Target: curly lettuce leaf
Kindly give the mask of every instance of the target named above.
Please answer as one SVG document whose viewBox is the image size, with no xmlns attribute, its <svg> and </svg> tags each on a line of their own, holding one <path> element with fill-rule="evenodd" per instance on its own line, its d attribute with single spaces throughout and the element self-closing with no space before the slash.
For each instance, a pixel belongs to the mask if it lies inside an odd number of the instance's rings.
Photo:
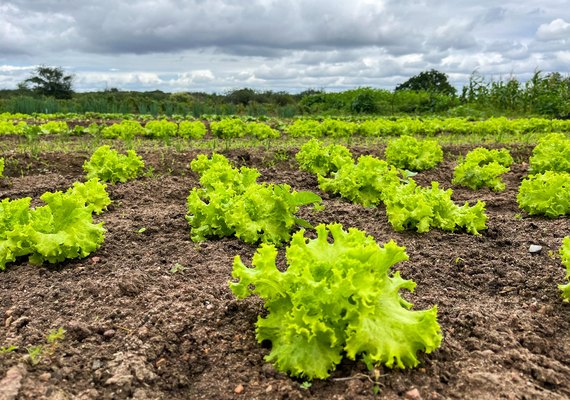
<svg viewBox="0 0 570 400">
<path fill-rule="evenodd" d="M 398 138 L 390 141 L 386 147 L 385 152 L 385 156 L 386 160 L 390 165 L 394 165 L 398 168 L 414 171 L 421 171 L 433 168 L 443 160 L 443 152 L 441 147 L 436 140 L 419 140 L 412 136 L 407 135 L 403 135 Z"/>
<path fill-rule="evenodd" d="M 252 268 L 245 266 L 238 255 L 235 259 L 232 277 L 237 281 L 229 283 L 231 290 L 240 299 L 255 293 L 264 299 L 268 315 L 257 319 L 257 341 L 271 340 L 272 348 L 266 360 L 273 363 L 278 370 L 304 379 L 325 378 L 341 362 L 344 352 L 350 358 L 361 357 L 370 368 L 379 364 L 402 368 L 418 365 L 417 352 L 422 351 L 429 353 L 438 347 L 441 341 L 440 329 L 436 319 L 437 309 L 411 311 L 412 305 L 400 296 L 399 289 L 414 290 L 415 283 L 401 278 L 398 273 L 390 275 L 390 268 L 395 264 L 408 258 L 403 249 L 391 241 L 381 248 L 371 237 L 356 229 L 343 230 L 341 224 L 317 225 L 317 239 L 306 239 L 303 230 L 295 233 L 286 252 L 288 269 L 281 273 L 276 266 L 277 251 L 273 245 L 262 245 L 253 257 Z"/>
<path fill-rule="evenodd" d="M 320 203 L 323 199 L 311 192 L 300 192 L 292 191 L 289 185 L 258 184 L 256 181 L 259 174 L 257 170 L 244 167 L 240 169 L 233 168 L 230 163 L 224 156 L 214 154 L 211 159 L 203 155 L 192 161 L 191 168 L 200 174 L 201 189 L 193 189 L 187 199 L 188 212 L 186 218 L 191 227 L 191 237 L 193 241 L 202 241 L 212 236 L 222 237 L 233 235 L 248 243 L 264 242 L 277 244 L 289 240 L 291 231 L 295 225 L 310 227 L 309 223 L 295 216 L 300 206 Z"/>
<path fill-rule="evenodd" d="M 83 165 L 83 170 L 87 173 L 86 178 L 88 180 L 98 177 L 101 181 L 108 182 L 113 184 L 119 182 L 123 183 L 135 178 L 140 177 L 143 173 L 145 164 L 141 157 L 137 155 L 134 150 L 128 150 L 126 155 L 118 153 L 116 150 L 112 149 L 107 145 L 98 147 L 90 158 Z"/>
<path fill-rule="evenodd" d="M 454 175 L 452 183 L 467 187 L 476 190 L 482 187 L 488 187 L 495 191 L 501 191 L 505 190 L 505 184 L 501 178 L 503 174 L 510 171 L 510 166 L 514 162 L 507 149 L 495 150 L 491 150 L 484 148 L 476 148 L 467 154 L 465 158 L 458 163 L 454 170 Z"/>
<path fill-rule="evenodd" d="M 3 199 L 0 203 L 0 270 L 4 270 L 7 263 L 14 262 L 16 258 L 30 254 L 32 251 L 31 245 L 28 238 L 22 233 L 22 229 L 29 224 L 30 216 L 30 207 L 31 197 L 13 200 Z"/>
<path fill-rule="evenodd" d="M 384 161 L 372 156 L 361 156 L 356 164 L 350 163 L 343 164 L 337 172 L 332 174 L 332 178 L 328 178 L 321 176 L 318 177 L 319 186 L 323 191 L 337 194 L 355 203 L 360 204 L 366 207 L 377 206 L 383 199 L 384 193 L 389 187 L 400 184 L 400 174 L 398 170 Z"/>
<path fill-rule="evenodd" d="M 85 206 L 84 199 L 79 196 L 75 196 L 60 192 L 47 192 L 40 197 L 47 205 L 31 210 L 30 223 L 27 227 L 27 235 L 33 244 L 33 252 L 30 256 L 30 262 L 40 264 L 44 262 L 55 263 L 69 259 L 85 257 L 100 247 L 104 239 L 105 230 L 102 223 L 93 224 L 92 209 Z"/>
<path fill-rule="evenodd" d="M 47 205 L 33 209 L 30 206 L 31 198 L 25 198 L 11 201 L 5 198 L 0 204 L 0 269 L 4 269 L 6 263 L 15 261 L 17 257 L 28 256 L 31 263 L 41 264 L 45 261 L 55 263 L 74 258 L 85 257 L 98 248 L 103 241 L 105 229 L 100 224 L 93 224 L 93 212 L 102 211 L 110 201 L 104 185 L 95 179 L 84 183 L 77 183 L 64 193 L 60 192 L 46 192 L 40 197 Z"/>
<path fill-rule="evenodd" d="M 345 164 L 353 163 L 352 154 L 345 146 L 334 144 L 326 146 L 314 138 L 304 144 L 296 155 L 296 159 L 298 162 L 301 170 L 307 171 L 322 176 L 328 176 L 332 173 L 336 172 Z"/>
<path fill-rule="evenodd" d="M 441 190 L 437 182 L 433 182 L 430 188 L 419 187 L 414 180 L 410 178 L 409 183 L 392 187 L 386 193 L 385 199 L 386 211 L 389 221 L 396 231 L 414 229 L 419 233 L 427 232 L 433 227 L 452 232 L 460 228 L 464 229 L 469 233 L 477 235 L 482 230 L 487 228 L 486 224 L 485 203 L 479 201 L 475 206 L 471 206 L 467 203 L 460 207 L 451 200 L 452 190 Z"/>
<path fill-rule="evenodd" d="M 566 172 L 570 173 L 570 140 L 563 133 L 550 133 L 540 139 L 538 144 L 534 149 L 529 161 L 529 172 L 532 174 L 542 173 L 547 171 Z"/>
<path fill-rule="evenodd" d="M 93 212 L 98 215 L 102 213 L 111 203 L 110 197 L 106 189 L 107 185 L 99 181 L 99 178 L 93 178 L 84 183 L 78 182 L 74 183 L 72 188 L 68 189 L 66 193 L 73 196 L 83 199 L 86 206 Z"/>
<path fill-rule="evenodd" d="M 546 217 L 553 218 L 570 213 L 570 174 L 565 172 L 559 172 L 547 171 L 546 173 L 530 175 L 521 182 L 517 196 L 518 206 L 530 215 L 545 215 Z"/>
</svg>

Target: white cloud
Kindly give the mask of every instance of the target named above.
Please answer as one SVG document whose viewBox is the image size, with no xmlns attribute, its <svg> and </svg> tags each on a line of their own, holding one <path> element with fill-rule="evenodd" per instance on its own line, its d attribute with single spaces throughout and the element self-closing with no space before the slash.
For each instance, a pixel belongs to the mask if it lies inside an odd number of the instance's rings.
<svg viewBox="0 0 570 400">
<path fill-rule="evenodd" d="M 570 37 L 570 24 L 563 19 L 557 18 L 549 23 L 540 25 L 537 31 L 536 35 L 538 40 L 544 41 L 563 40 L 568 40 Z"/>
<path fill-rule="evenodd" d="M 0 6 L 0 87 L 15 88 L 16 84 L 27 77 L 35 65 L 60 65 L 75 74 L 77 90 L 98 90 L 106 88 L 177 91 L 184 90 L 218 91 L 245 86 L 275 90 L 299 91 L 311 87 L 335 89 L 366 85 L 389 88 L 422 71 L 434 68 L 447 73 L 458 86 L 467 80 L 474 69 L 491 76 L 512 73 L 527 77 L 536 69 L 569 73 L 568 52 L 570 44 L 570 10 L 564 0 L 544 0 L 538 3 L 527 0 L 504 0 L 499 6 L 491 0 L 457 1 L 339 0 L 332 5 L 328 0 L 303 1 L 299 0 L 136 0 L 125 2 L 106 0 L 3 0 Z"/>
</svg>

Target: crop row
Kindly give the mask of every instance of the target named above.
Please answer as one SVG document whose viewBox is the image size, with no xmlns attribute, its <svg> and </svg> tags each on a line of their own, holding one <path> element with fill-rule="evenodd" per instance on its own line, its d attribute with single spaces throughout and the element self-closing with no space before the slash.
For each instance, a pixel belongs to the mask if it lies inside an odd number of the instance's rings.
<svg viewBox="0 0 570 400">
<path fill-rule="evenodd" d="M 183 137 L 193 139 L 201 139 L 209 132 L 212 136 L 225 139 L 252 137 L 259 139 L 275 138 L 285 134 L 291 137 L 349 137 L 356 135 L 367 137 L 397 136 L 404 135 L 421 135 L 432 136 L 442 134 L 454 134 L 483 136 L 492 135 L 519 135 L 558 132 L 570 132 L 570 120 L 554 120 L 538 118 L 520 119 L 492 118 L 480 121 L 475 121 L 463 118 L 422 118 L 378 118 L 359 121 L 348 121 L 334 118 L 260 121 L 252 121 L 240 118 L 225 118 L 218 120 L 172 120 L 160 119 L 141 121 L 123 118 L 119 123 L 78 121 L 68 123 L 64 120 L 37 121 L 18 118 L 8 118 L 0 119 L 0 134 L 32 135 L 51 134 L 62 134 L 79 135 L 86 134 L 99 135 L 105 138 L 122 138 L 127 139 L 137 136 L 145 136 L 155 138 Z"/>
</svg>

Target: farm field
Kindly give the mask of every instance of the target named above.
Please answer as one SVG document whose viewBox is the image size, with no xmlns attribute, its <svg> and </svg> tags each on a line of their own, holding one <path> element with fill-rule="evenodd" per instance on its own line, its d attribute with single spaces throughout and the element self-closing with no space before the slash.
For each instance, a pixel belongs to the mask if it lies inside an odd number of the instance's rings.
<svg viewBox="0 0 570 400">
<path fill-rule="evenodd" d="M 314 379 L 310 385 L 278 371 L 264 359 L 271 346 L 255 339 L 256 316 L 265 314 L 262 300 L 254 296 L 238 301 L 229 289 L 234 255 L 239 255 L 248 266 L 257 247 L 232 237 L 195 243 L 190 240 L 186 200 L 191 189 L 199 185 L 198 176 L 187 167 L 198 154 L 211 154 L 211 149 L 173 146 L 146 139 L 138 141 L 137 152 L 153 170 L 142 178 L 106 187 L 113 202 L 106 212 L 94 218 L 107 228 L 104 244 L 87 258 L 70 260 L 56 266 L 35 266 L 21 259 L 0 272 L 0 347 L 18 346 L 0 354 L 0 381 L 14 386 L 18 399 L 362 399 L 378 398 L 395 399 L 563 399 L 570 398 L 570 304 L 563 302 L 557 285 L 564 283 L 565 271 L 557 251 L 570 230 L 568 218 L 529 217 L 518 207 L 516 199 L 521 180 L 526 176 L 533 145 L 524 143 L 488 144 L 489 148 L 508 148 L 515 162 L 504 176 L 506 191 L 474 190 L 452 184 L 453 172 L 458 157 L 477 147 L 473 144 L 443 144 L 444 161 L 434 169 L 420 172 L 413 178 L 424 187 L 437 180 L 442 188 L 452 188 L 455 203 L 485 201 L 489 227 L 478 236 L 458 231 L 454 233 L 433 229 L 426 233 L 395 232 L 387 218 L 385 206 L 366 208 L 320 190 L 316 175 L 300 170 L 295 157 L 299 144 L 216 148 L 236 165 L 258 168 L 261 182 L 286 183 L 294 189 L 313 191 L 323 198 L 324 211 L 302 208 L 299 215 L 314 226 L 323 223 L 340 223 L 346 228 L 360 228 L 382 245 L 392 239 L 405 248 L 410 259 L 392 267 L 418 284 L 413 294 L 403 294 L 420 311 L 436 305 L 443 338 L 441 347 L 430 354 L 421 354 L 418 368 L 402 370 L 385 368 L 369 371 L 362 362 L 344 359 L 327 380 Z M 63 190 L 84 179 L 83 163 L 90 157 L 90 139 L 82 136 L 60 139 L 49 135 L 43 140 L 56 143 L 29 151 L 16 136 L 0 136 L 5 162 L 4 178 L 0 183 L 0 198 L 33 197 L 32 204 L 40 204 L 39 196 L 46 191 Z M 354 155 L 383 155 L 384 145 L 374 141 L 354 141 L 348 146 Z M 62 339 L 47 344 L 46 334 L 61 327 L 66 332 Z M 29 348 L 42 345 L 45 350 L 37 359 L 30 357 Z M 539 253 L 529 253 L 530 245 L 543 246 Z M 283 248 L 277 261 L 284 267 Z"/>
</svg>

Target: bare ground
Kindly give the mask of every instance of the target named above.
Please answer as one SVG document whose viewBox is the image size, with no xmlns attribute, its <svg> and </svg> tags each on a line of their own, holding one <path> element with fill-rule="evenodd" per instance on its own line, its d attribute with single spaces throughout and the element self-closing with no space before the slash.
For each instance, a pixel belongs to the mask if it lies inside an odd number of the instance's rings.
<svg viewBox="0 0 570 400">
<path fill-rule="evenodd" d="M 87 259 L 70 261 L 61 266 L 33 266 L 22 260 L 0 272 L 0 347 L 14 345 L 19 349 L 0 355 L 0 399 L 330 399 L 371 399 L 376 385 L 381 399 L 570 399 L 570 305 L 562 302 L 557 285 L 563 282 L 564 270 L 556 253 L 570 226 L 567 218 L 552 220 L 517 215 L 516 195 L 531 149 L 525 146 L 509 146 L 517 163 L 506 176 L 507 190 L 498 194 L 485 189 L 474 191 L 450 185 L 455 158 L 471 149 L 467 146 L 446 146 L 446 160 L 437 169 L 419 174 L 415 180 L 424 185 L 435 179 L 444 187 L 453 187 L 456 202 L 486 200 L 489 229 L 480 236 L 434 230 L 425 234 L 393 232 L 382 207 L 367 209 L 319 191 L 315 176 L 298 170 L 293 151 L 235 150 L 224 153 L 238 164 L 258 167 L 265 181 L 291 184 L 296 190 L 312 190 L 324 196 L 325 212 L 303 210 L 300 214 L 314 224 L 337 222 L 364 230 L 382 243 L 392 239 L 406 247 L 410 260 L 396 266 L 403 276 L 418 283 L 414 294 L 407 296 L 418 310 L 437 305 L 444 339 L 440 349 L 422 357 L 417 369 L 368 371 L 362 363 L 346 360 L 328 379 L 303 389 L 301 382 L 278 372 L 262 358 L 270 351 L 256 342 L 254 323 L 264 307 L 258 298 L 236 301 L 228 287 L 234 255 L 250 260 L 256 248 L 231 237 L 197 244 L 190 241 L 185 202 L 190 189 L 199 183 L 187 166 L 199 151 L 150 150 L 139 152 L 156 173 L 129 183 L 108 187 L 114 203 L 100 218 L 108 231 L 103 246 Z M 37 197 L 47 190 L 65 189 L 83 176 L 81 166 L 88 154 L 43 153 L 35 156 L 7 153 L 6 179 L 0 184 L 0 198 Z M 56 346 L 46 345 L 46 333 L 61 326 L 68 332 Z M 27 348 L 43 344 L 43 357 L 33 366 Z M 378 154 L 380 149 L 352 148 L 355 154 Z M 530 244 L 543 245 L 541 253 L 529 254 Z M 177 263 L 186 269 L 170 272 Z"/>
</svg>

